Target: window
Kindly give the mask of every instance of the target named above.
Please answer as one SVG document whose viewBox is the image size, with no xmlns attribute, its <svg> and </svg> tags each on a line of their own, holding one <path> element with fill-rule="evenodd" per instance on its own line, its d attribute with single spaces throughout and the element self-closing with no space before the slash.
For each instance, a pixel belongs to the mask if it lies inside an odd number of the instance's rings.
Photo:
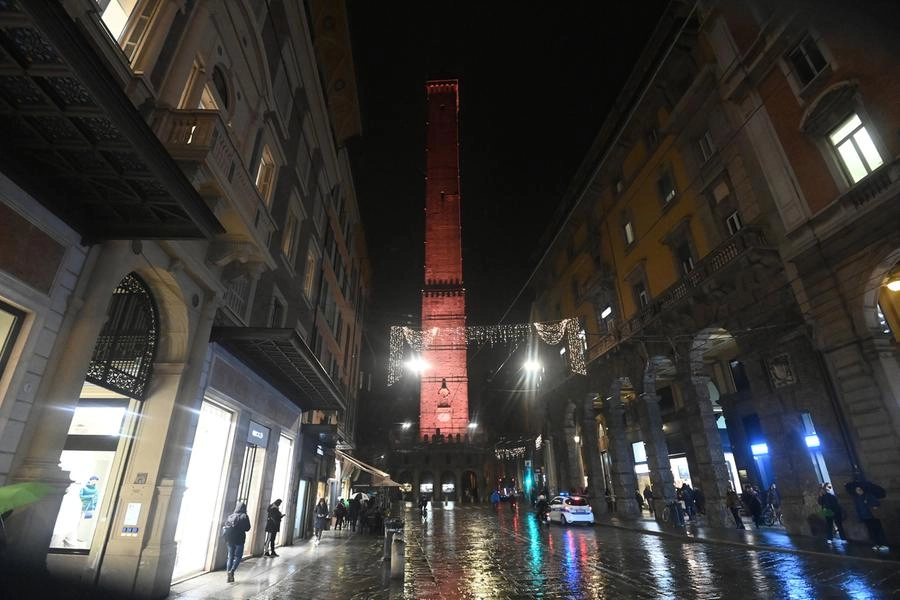
<svg viewBox="0 0 900 600">
<path fill-rule="evenodd" d="M 25 315 L 26 314 L 5 303 L 0 300 L 0 377 L 2 377 L 4 371 L 20 329 Z"/>
<path fill-rule="evenodd" d="M 713 155 L 716 151 L 716 147 L 708 130 L 697 140 L 697 144 L 703 163 L 707 162 Z"/>
<path fill-rule="evenodd" d="M 734 235 L 743 228 L 743 226 L 739 211 L 735 211 L 726 218 L 726 224 L 728 231 L 730 235 Z"/>
<path fill-rule="evenodd" d="M 320 194 L 317 194 L 316 203 L 314 210 L 313 219 L 317 231 L 322 232 L 326 222 L 326 214 L 324 204 Z"/>
<path fill-rule="evenodd" d="M 300 225 L 301 217 L 296 203 L 292 202 L 288 209 L 282 235 L 281 249 L 290 266 L 293 268 L 296 257 L 296 251 L 300 229 Z"/>
<path fill-rule="evenodd" d="M 816 42 L 808 33 L 803 39 L 788 55 L 788 60 L 801 86 L 804 87 L 810 83 L 819 73 L 823 71 L 828 64 Z"/>
<path fill-rule="evenodd" d="M 658 188 L 660 199 L 664 207 L 667 206 L 676 198 L 676 191 L 673 179 L 670 173 L 666 170 L 660 177 L 658 181 Z"/>
<path fill-rule="evenodd" d="M 643 308 L 649 305 L 650 301 L 649 295 L 643 282 L 639 282 L 633 285 L 633 290 L 635 301 L 639 308 Z"/>
<path fill-rule="evenodd" d="M 102 22 L 114 39 L 118 42 L 129 61 L 133 61 L 139 49 L 143 44 L 159 5 L 159 0 L 146 0 L 142 2 L 135 0 L 97 0 L 98 5 L 102 11 L 101 16 Z"/>
<path fill-rule="evenodd" d="M 846 174 L 853 183 L 857 183 L 883 164 L 882 159 L 859 115 L 854 113 L 829 134 L 829 140 L 836 151 Z"/>
<path fill-rule="evenodd" d="M 635 237 L 634 232 L 633 225 L 630 219 L 627 216 L 623 218 L 623 233 L 626 246 L 632 245 L 635 241 Z"/>
<path fill-rule="evenodd" d="M 213 70 L 212 81 L 219 98 L 226 109 L 228 108 L 228 90 L 225 77 L 220 67 L 216 66 Z"/>
<path fill-rule="evenodd" d="M 276 168 L 274 159 L 268 146 L 264 146 L 261 155 L 256 177 L 256 185 L 266 205 L 269 205 L 273 188 L 275 172 Z"/>
<path fill-rule="evenodd" d="M 312 300 L 313 293 L 316 277 L 316 273 L 318 266 L 318 261 L 316 253 L 312 247 L 310 247 L 307 254 L 304 274 L 303 287 L 303 292 L 308 300 Z"/>
<path fill-rule="evenodd" d="M 210 85 L 205 85 L 199 101 L 198 108 L 204 110 L 219 110 L 219 106 L 209 86 Z"/>
<path fill-rule="evenodd" d="M 269 321 L 269 327 L 280 328 L 284 326 L 286 310 L 285 302 L 277 297 L 272 297 L 272 304 Z"/>
<path fill-rule="evenodd" d="M 683 273 L 687 274 L 694 270 L 694 261 L 690 245 L 686 240 L 677 247 L 676 252 L 677 258 Z"/>
</svg>

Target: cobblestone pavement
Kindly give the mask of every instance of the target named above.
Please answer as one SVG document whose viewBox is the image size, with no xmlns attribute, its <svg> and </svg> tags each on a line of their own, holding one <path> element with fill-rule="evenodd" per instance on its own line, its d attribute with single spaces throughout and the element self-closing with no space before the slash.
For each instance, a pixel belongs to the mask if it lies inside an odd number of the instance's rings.
<svg viewBox="0 0 900 600">
<path fill-rule="evenodd" d="M 423 523 L 414 511 L 406 511 L 406 562 L 404 582 L 389 580 L 387 566 L 381 562 L 382 539 L 343 532 L 328 532 L 319 547 L 308 543 L 280 550 L 280 559 L 253 559 L 237 570 L 237 584 L 224 583 L 225 573 L 214 573 L 174 586 L 171 600 L 197 600 L 202 598 L 305 599 L 420 599 L 425 600 L 488 599 L 676 598 L 695 599 L 733 598 L 800 599 L 852 598 L 867 599 L 900 598 L 900 571 L 897 562 L 816 554 L 761 550 L 607 527 L 539 527 L 529 510 L 514 513 L 506 506 L 498 512 L 482 507 L 464 507 L 453 510 L 433 510 Z"/>
</svg>

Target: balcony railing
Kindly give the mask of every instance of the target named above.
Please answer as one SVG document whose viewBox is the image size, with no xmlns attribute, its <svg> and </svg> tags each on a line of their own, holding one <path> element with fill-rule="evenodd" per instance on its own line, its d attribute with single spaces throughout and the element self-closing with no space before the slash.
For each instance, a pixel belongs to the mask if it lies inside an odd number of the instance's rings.
<svg viewBox="0 0 900 600">
<path fill-rule="evenodd" d="M 203 163 L 210 172 L 229 205 L 240 217 L 248 231 L 228 233 L 247 233 L 253 236 L 262 253 L 266 256 L 269 236 L 275 227 L 265 203 L 233 143 L 230 135 L 218 111 L 162 109 L 154 115 L 153 129 L 175 161 Z"/>
<path fill-rule="evenodd" d="M 842 205 L 851 205 L 858 208 L 874 199 L 900 179 L 900 156 L 888 163 L 883 165 L 844 193 L 839 200 Z"/>
<path fill-rule="evenodd" d="M 767 243 L 763 234 L 757 229 L 748 227 L 739 232 L 698 262 L 695 268 L 666 290 L 633 317 L 617 325 L 613 332 L 601 336 L 588 348 L 586 360 L 589 362 L 601 356 L 623 341 L 631 337 L 659 318 L 667 311 L 690 295 L 699 286 L 731 265 L 740 257 L 751 251 L 758 250 L 778 252 Z"/>
</svg>

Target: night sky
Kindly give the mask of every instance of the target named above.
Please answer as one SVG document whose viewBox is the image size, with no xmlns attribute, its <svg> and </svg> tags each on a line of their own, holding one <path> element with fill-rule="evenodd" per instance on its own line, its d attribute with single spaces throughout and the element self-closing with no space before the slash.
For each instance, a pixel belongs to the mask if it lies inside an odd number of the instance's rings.
<svg viewBox="0 0 900 600">
<path fill-rule="evenodd" d="M 393 324 L 418 324 L 423 274 L 425 83 L 428 79 L 455 78 L 460 80 L 460 122 L 463 255 L 469 324 L 496 324 L 509 309 L 528 278 L 541 251 L 539 244 L 558 204 L 666 3 L 660 0 L 628 3 L 573 2 L 557 8 L 548 3 L 512 2 L 380 2 L 353 0 L 349 1 L 351 33 L 362 116 L 363 136 L 351 143 L 354 173 L 374 276 L 374 294 L 367 316 L 369 342 L 386 370 L 388 327 Z M 470 396 L 479 396 L 477 370 L 491 371 L 505 358 L 505 352 L 482 352 L 470 369 Z M 503 321 L 508 323 L 528 321 L 527 292 Z"/>
</svg>

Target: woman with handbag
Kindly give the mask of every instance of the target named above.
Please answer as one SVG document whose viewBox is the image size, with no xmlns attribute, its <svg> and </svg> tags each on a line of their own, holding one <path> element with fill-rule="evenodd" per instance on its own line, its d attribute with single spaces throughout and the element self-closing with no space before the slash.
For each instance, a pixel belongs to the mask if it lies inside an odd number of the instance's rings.
<svg viewBox="0 0 900 600">
<path fill-rule="evenodd" d="M 846 537 L 843 526 L 843 513 L 832 486 L 828 481 L 821 486 L 818 501 L 820 507 L 820 514 L 824 518 L 826 525 L 826 542 L 831 546 L 834 542 L 834 530 L 837 529 L 839 536 L 838 542 L 846 543 Z"/>
</svg>

